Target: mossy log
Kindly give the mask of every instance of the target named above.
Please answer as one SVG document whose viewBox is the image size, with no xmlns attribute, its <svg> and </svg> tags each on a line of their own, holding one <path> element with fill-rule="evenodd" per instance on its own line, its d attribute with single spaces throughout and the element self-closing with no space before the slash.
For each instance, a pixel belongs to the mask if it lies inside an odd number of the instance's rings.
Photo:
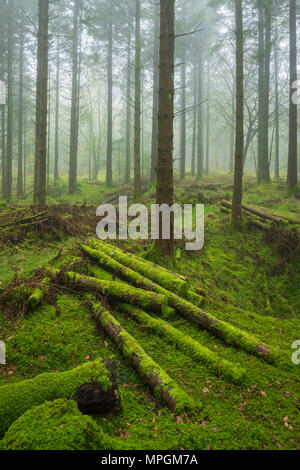
<svg viewBox="0 0 300 470">
<path fill-rule="evenodd" d="M 187 282 L 181 279 L 174 274 L 163 269 L 159 266 L 154 265 L 129 254 L 125 253 L 121 250 L 105 243 L 99 240 L 90 240 L 90 247 L 96 249 L 99 247 L 110 256 L 130 268 L 136 271 L 155 282 L 167 289 L 178 294 L 179 295 L 185 297 L 188 290 L 188 286 Z"/>
<path fill-rule="evenodd" d="M 255 337 L 248 333 L 243 331 L 236 327 L 215 317 L 207 312 L 204 311 L 187 300 L 165 289 L 162 291 L 160 286 L 158 291 L 163 293 L 165 298 L 167 298 L 169 305 L 186 318 L 200 326 L 200 327 L 208 330 L 228 344 L 239 348 L 249 353 L 254 354 L 266 360 L 267 362 L 274 363 L 279 361 L 281 357 L 280 352 L 274 348 L 266 344 L 261 342 Z M 138 305 L 134 302 L 126 302 L 128 303 Z M 138 306 L 143 308 L 143 306 L 139 305 Z"/>
<path fill-rule="evenodd" d="M 243 209 L 242 210 L 242 215 L 248 219 L 249 219 L 249 222 L 259 228 L 265 231 L 267 231 L 271 229 L 271 225 L 266 224 L 268 223 L 264 223 L 260 220 L 252 218 L 254 214 L 252 214 Z M 221 206 L 221 212 L 222 212 L 228 215 L 231 215 L 231 205 L 225 201 L 228 206 L 229 207 Z"/>
<path fill-rule="evenodd" d="M 101 246 L 97 249 L 93 249 L 86 245 L 81 245 L 84 252 L 97 261 L 100 266 L 104 267 L 114 274 L 130 283 L 139 288 L 154 292 L 158 294 L 164 295 L 167 299 L 171 307 L 176 304 L 175 300 L 179 297 L 178 296 L 134 270 L 124 265 L 117 261 L 101 250 Z M 203 302 L 203 297 L 194 293 L 189 293 L 194 295 L 195 299 L 198 303 Z"/>
<path fill-rule="evenodd" d="M 91 240 L 89 248 L 104 253 L 108 256 L 122 265 L 136 272 L 167 290 L 181 297 L 189 300 L 198 305 L 203 305 L 203 297 L 197 294 L 188 286 L 187 282 L 179 278 L 177 274 L 172 273 L 164 268 L 141 259 L 132 254 L 126 253 L 117 248 L 98 240 Z"/>
<path fill-rule="evenodd" d="M 144 382 L 149 386 L 157 397 L 164 401 L 170 410 L 176 410 L 176 412 L 181 412 L 185 410 L 191 410 L 195 408 L 195 402 L 177 384 L 173 379 L 169 377 L 165 371 L 156 363 L 147 354 L 134 337 L 124 330 L 120 323 L 99 303 L 90 302 L 90 299 L 86 299 L 90 304 L 94 316 L 100 327 L 104 330 L 117 346 L 120 350 L 125 358 L 130 362 L 133 367 L 141 377 Z"/>
<path fill-rule="evenodd" d="M 269 220 L 274 223 L 279 224 L 283 224 L 289 222 L 289 223 L 300 224 L 300 221 L 298 222 L 294 220 L 287 217 L 281 215 L 277 215 L 273 214 L 261 209 L 254 208 L 245 204 L 242 204 L 242 210 L 246 213 L 247 213 L 255 215 L 260 218 Z M 232 204 L 226 200 L 222 200 L 221 204 L 222 204 L 223 207 L 228 207 L 226 208 L 232 209 Z"/>
<path fill-rule="evenodd" d="M 158 294 L 133 287 L 131 285 L 123 283 L 119 281 L 107 281 L 92 277 L 86 276 L 73 272 L 65 272 L 54 269 L 48 269 L 48 272 L 53 274 L 62 278 L 63 281 L 86 290 L 99 293 L 110 298 L 128 303 L 137 305 L 147 310 L 151 310 L 159 313 L 165 316 L 170 314 L 172 310 L 168 305 L 167 298 L 163 295 Z"/>
<path fill-rule="evenodd" d="M 151 316 L 139 309 L 127 304 L 121 304 L 120 309 L 133 318 L 139 323 L 151 328 L 151 330 L 166 338 L 191 357 L 205 364 L 210 369 L 220 375 L 225 377 L 234 382 L 240 382 L 245 377 L 246 371 L 239 364 L 235 364 L 231 362 L 221 358 L 215 353 L 192 338 L 171 325 L 165 321 Z"/>
<path fill-rule="evenodd" d="M 93 362 L 84 364 L 72 370 L 66 372 L 50 373 L 44 373 L 32 379 L 6 385 L 0 386 L 0 439 L 4 434 L 13 422 L 17 419 L 26 411 L 34 406 L 40 405 L 46 401 L 62 398 L 66 398 L 73 397 L 81 386 L 87 383 L 97 383 L 102 390 L 104 395 L 114 396 L 114 386 L 111 380 L 111 374 L 106 365 L 106 361 L 100 359 Z M 107 361 L 111 362 L 112 358 Z"/>
</svg>

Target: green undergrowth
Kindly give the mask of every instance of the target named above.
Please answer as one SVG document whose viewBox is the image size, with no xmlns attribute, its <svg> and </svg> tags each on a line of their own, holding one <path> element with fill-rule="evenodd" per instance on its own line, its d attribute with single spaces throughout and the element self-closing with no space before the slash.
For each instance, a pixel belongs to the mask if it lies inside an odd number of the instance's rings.
<svg viewBox="0 0 300 470">
<path fill-rule="evenodd" d="M 0 367 L 0 386 L 34 377 L 43 372 L 63 372 L 99 357 L 117 356 L 119 387 L 123 408 L 121 414 L 107 418 L 97 418 L 96 423 L 114 440 L 113 447 L 121 449 L 282 449 L 300 449 L 300 418 L 299 367 L 291 362 L 293 341 L 300 339 L 299 315 L 300 311 L 300 275 L 299 260 L 293 259 L 285 264 L 276 249 L 259 230 L 246 226 L 240 231 L 233 231 L 228 216 L 221 213 L 219 203 L 206 205 L 206 241 L 202 252 L 185 252 L 183 244 L 178 242 L 176 266 L 171 268 L 186 276 L 192 286 L 200 289 L 205 301 L 204 309 L 218 318 L 225 320 L 285 353 L 288 360 L 284 368 L 273 366 L 258 358 L 228 345 L 177 315 L 173 315 L 168 322 L 222 359 L 241 365 L 247 371 L 243 382 L 235 384 L 216 374 L 199 361 L 194 360 L 188 350 L 180 349 L 156 334 L 147 325 L 139 324 L 113 307 L 113 315 L 126 330 L 165 371 L 195 402 L 200 401 L 204 407 L 194 413 L 172 413 L 157 400 L 122 356 L 110 339 L 97 328 L 90 311 L 82 302 L 82 293 L 65 289 L 58 295 L 57 305 L 41 305 L 29 314 L 12 321 L 5 310 L 0 314 L 0 338 L 7 343 L 7 364 Z M 244 202 L 292 217 L 299 215 L 299 202 L 285 188 L 283 183 L 266 185 L 256 187 L 254 178 L 248 178 L 245 182 Z M 19 251 L 4 249 L 4 257 L 9 256 L 14 263 L 21 249 L 22 253 L 17 265 L 20 276 L 50 260 L 58 253 L 59 245 L 40 246 L 37 238 L 34 245 L 21 246 Z M 58 269 L 62 264 L 68 265 L 82 254 L 74 241 L 66 238 L 62 256 L 50 265 Z M 128 241 L 121 245 L 136 255 L 144 255 L 152 245 L 148 242 Z M 232 178 L 221 176 L 205 179 L 204 183 L 217 183 L 220 187 L 217 192 L 224 193 L 223 187 L 232 183 Z M 92 263 L 92 272 L 85 273 L 109 281 L 116 277 Z M 1 282 L 13 279 L 14 271 L 7 267 L 7 259 L 1 258 Z M 152 200 L 153 192 L 149 191 L 144 198 L 147 204 Z M 86 267 L 77 265 L 70 270 L 81 272 Z M 231 197 L 233 192 L 228 189 L 226 193 Z"/>
</svg>

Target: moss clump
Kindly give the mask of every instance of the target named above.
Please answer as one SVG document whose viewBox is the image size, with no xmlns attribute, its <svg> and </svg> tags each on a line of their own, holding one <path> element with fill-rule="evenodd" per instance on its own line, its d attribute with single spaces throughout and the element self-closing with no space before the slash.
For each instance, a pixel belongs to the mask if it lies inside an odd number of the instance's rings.
<svg viewBox="0 0 300 470">
<path fill-rule="evenodd" d="M 94 382 L 100 383 L 104 391 L 108 391 L 112 385 L 109 377 L 109 373 L 101 359 L 94 362 L 85 364 L 67 372 L 57 373 L 44 373 L 32 379 L 2 386 L 0 396 L 0 437 L 2 437 L 12 423 L 26 411 L 36 405 L 40 405 L 45 401 L 60 398 L 67 398 L 73 396 L 79 387 L 85 383 Z"/>
<path fill-rule="evenodd" d="M 191 357 L 204 363 L 207 367 L 221 375 L 235 382 L 241 382 L 245 376 L 246 372 L 239 364 L 235 364 L 231 362 L 221 358 L 215 353 L 195 340 L 191 337 L 183 333 L 169 324 L 165 321 L 158 319 L 152 317 L 146 313 L 129 305 L 123 304 L 119 306 L 123 311 L 131 316 L 141 324 L 145 325 L 151 328 L 151 331 L 154 331 L 168 339 Z"/>
<path fill-rule="evenodd" d="M 111 439 L 102 430 L 91 417 L 81 415 L 74 401 L 61 399 L 46 403 L 32 408 L 26 412 L 15 422 L 11 426 L 0 443 L 0 449 L 5 450 L 87 450 L 110 449 L 112 445 Z"/>
<path fill-rule="evenodd" d="M 34 309 L 38 307 L 42 302 L 44 297 L 44 293 L 40 288 L 36 288 L 29 298 L 28 301 L 29 307 L 32 309 Z"/>
</svg>

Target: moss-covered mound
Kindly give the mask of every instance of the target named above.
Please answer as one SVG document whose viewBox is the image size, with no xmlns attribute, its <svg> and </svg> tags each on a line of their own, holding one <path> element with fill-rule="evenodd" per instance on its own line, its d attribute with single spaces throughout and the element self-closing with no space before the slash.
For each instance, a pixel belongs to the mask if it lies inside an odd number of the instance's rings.
<svg viewBox="0 0 300 470">
<path fill-rule="evenodd" d="M 60 398 L 68 398 L 74 396 L 78 388 L 87 383 L 95 382 L 99 383 L 104 391 L 108 391 L 112 388 L 112 384 L 110 380 L 109 373 L 101 359 L 99 359 L 92 363 L 87 363 L 69 371 L 58 373 L 48 373 L 42 374 L 32 379 L 18 382 L 14 384 L 5 385 L 1 387 L 0 402 L 0 436 L 2 437 L 12 423 L 22 415 L 26 411 L 30 409 L 34 406 L 43 404 L 47 400 L 52 400 Z"/>
<path fill-rule="evenodd" d="M 91 417 L 82 415 L 79 411 L 75 402 L 61 399 L 50 402 L 46 402 L 42 405 L 34 407 L 23 414 L 9 429 L 0 443 L 0 450 L 88 450 L 107 449 L 111 448 L 111 439 L 102 430 Z"/>
</svg>

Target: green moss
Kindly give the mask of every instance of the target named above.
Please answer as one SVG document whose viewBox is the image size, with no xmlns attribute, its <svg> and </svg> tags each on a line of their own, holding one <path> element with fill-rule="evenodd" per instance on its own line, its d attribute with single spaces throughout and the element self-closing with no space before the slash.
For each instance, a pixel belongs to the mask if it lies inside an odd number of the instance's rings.
<svg viewBox="0 0 300 470">
<path fill-rule="evenodd" d="M 36 288 L 29 298 L 28 301 L 28 303 L 31 309 L 35 309 L 37 307 L 42 303 L 44 296 L 44 292 L 40 288 Z"/>
<path fill-rule="evenodd" d="M 99 359 L 92 363 L 87 363 L 67 372 L 48 373 L 42 374 L 32 379 L 22 381 L 12 384 L 2 386 L 0 396 L 0 437 L 4 434 L 12 423 L 26 411 L 33 406 L 41 404 L 47 400 L 52 400 L 58 398 L 67 398 L 73 395 L 80 386 L 87 382 L 97 381 L 101 384 L 104 390 L 109 390 L 111 385 L 109 374 L 102 361 Z"/>
<path fill-rule="evenodd" d="M 5 450 L 88 450 L 110 449 L 113 444 L 113 440 L 106 435 L 91 417 L 81 415 L 74 401 L 60 399 L 52 402 L 45 402 L 44 404 L 32 408 L 26 412 L 18 419 L 11 426 L 0 443 L 0 449 Z"/>
</svg>

